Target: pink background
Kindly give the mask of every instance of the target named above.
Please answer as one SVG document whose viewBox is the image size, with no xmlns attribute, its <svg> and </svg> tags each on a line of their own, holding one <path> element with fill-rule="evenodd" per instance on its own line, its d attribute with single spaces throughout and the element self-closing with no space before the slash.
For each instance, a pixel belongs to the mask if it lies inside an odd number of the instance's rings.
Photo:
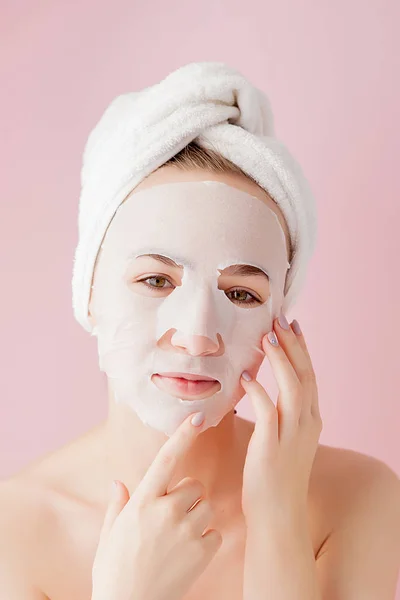
<svg viewBox="0 0 400 600">
<path fill-rule="evenodd" d="M 399 417 L 400 413 L 399 322 L 398 318 L 399 272 L 395 257 L 400 255 L 398 227 L 400 216 L 398 162 L 400 153 L 399 96 L 400 51 L 396 27 L 400 17 L 397 0 L 321 0 L 255 2 L 202 0 L 198 5 L 182 1 L 137 3 L 125 1 L 37 2 L 3 1 L 0 29 L 1 49 L 2 118 L 1 135 L 2 199 L 0 227 L 1 303 L 1 360 L 0 477 L 5 477 L 38 457 L 78 436 L 106 416 L 105 380 L 98 370 L 96 342 L 73 320 L 70 285 L 73 253 L 77 240 L 77 210 L 81 156 L 86 138 L 113 96 L 154 84 L 182 64 L 201 60 L 222 60 L 235 67 L 269 95 L 275 115 L 277 132 L 301 163 L 317 198 L 319 210 L 319 239 L 304 292 L 289 318 L 297 318 L 304 330 L 318 377 L 323 428 L 321 443 L 374 455 L 400 473 Z M 275 390 L 268 364 L 259 378 L 273 394 Z M 247 397 L 238 405 L 240 415 L 254 417 Z"/>
</svg>

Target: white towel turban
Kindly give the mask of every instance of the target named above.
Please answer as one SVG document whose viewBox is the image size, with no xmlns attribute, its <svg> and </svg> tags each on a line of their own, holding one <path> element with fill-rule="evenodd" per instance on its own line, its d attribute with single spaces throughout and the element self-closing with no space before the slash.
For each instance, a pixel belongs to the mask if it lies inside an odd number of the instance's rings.
<svg viewBox="0 0 400 600">
<path fill-rule="evenodd" d="M 281 209 L 289 229 L 293 251 L 291 265 L 287 273 L 283 309 L 286 313 L 295 301 L 305 280 L 308 263 L 315 247 L 317 228 L 316 204 L 312 192 L 299 164 L 286 148 L 275 136 L 272 110 L 267 96 L 236 70 L 221 62 L 199 62 L 185 65 L 171 73 L 159 83 L 135 92 L 118 95 L 108 106 L 97 124 L 90 133 L 84 148 L 78 221 L 79 239 L 75 252 L 72 281 L 73 308 L 76 319 L 88 332 L 92 331 L 88 310 L 95 261 L 105 233 L 116 211 L 125 198 L 143 179 L 194 140 L 202 147 L 215 150 L 238 166 L 268 192 Z"/>
</svg>

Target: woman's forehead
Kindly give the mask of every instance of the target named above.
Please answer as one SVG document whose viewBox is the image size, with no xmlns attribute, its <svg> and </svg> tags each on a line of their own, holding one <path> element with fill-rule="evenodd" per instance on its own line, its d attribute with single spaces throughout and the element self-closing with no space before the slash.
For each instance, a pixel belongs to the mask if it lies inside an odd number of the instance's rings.
<svg viewBox="0 0 400 600">
<path fill-rule="evenodd" d="M 151 173 L 139 184 L 132 191 L 128 196 L 125 201 L 133 195 L 143 190 L 157 186 L 161 184 L 179 182 L 214 181 L 224 183 L 230 186 L 247 193 L 257 198 L 267 206 L 277 217 L 280 225 L 284 233 L 288 260 L 290 260 L 291 247 L 289 230 L 284 216 L 281 210 L 277 204 L 266 191 L 250 178 L 234 172 L 230 173 L 224 172 L 218 173 L 202 169 L 184 170 L 172 165 L 166 165 L 159 168 Z"/>
<path fill-rule="evenodd" d="M 251 264 L 267 271 L 287 269 L 287 257 L 285 236 L 276 213 L 258 198 L 223 182 L 210 181 L 159 183 L 139 191 L 128 199 L 118 210 L 107 234 L 105 244 L 111 251 L 110 259 L 131 260 L 144 253 L 157 253 L 172 257 L 183 257 L 178 261 L 182 264 L 192 262 L 198 269 L 213 273 L 219 268 L 223 269 L 230 265 L 244 263 Z"/>
</svg>

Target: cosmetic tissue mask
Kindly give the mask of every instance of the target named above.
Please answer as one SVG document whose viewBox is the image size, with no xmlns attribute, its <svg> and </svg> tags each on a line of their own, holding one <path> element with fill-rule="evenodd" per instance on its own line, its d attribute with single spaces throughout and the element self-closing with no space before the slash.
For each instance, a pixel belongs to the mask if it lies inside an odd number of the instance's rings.
<svg viewBox="0 0 400 600">
<path fill-rule="evenodd" d="M 202 430 L 218 424 L 245 394 L 240 382 L 241 373 L 256 363 L 260 365 L 261 339 L 272 328 L 273 320 L 280 314 L 286 275 L 289 266 L 284 232 L 275 213 L 260 199 L 225 183 L 214 181 L 195 181 L 160 184 L 131 193 L 117 210 L 104 237 L 98 257 L 92 293 L 91 311 L 95 324 L 92 334 L 97 337 L 100 369 L 106 373 L 116 401 L 128 404 L 145 424 L 170 436 L 189 414 L 199 411 L 206 413 Z M 217 380 L 214 393 L 201 399 L 184 399 L 159 389 L 154 382 L 154 375 L 163 372 L 181 372 L 207 376 Z M 245 264 L 261 269 L 269 278 L 230 276 L 232 283 L 222 289 L 218 287 L 222 271 L 233 265 Z M 263 301 L 247 306 L 234 301 L 227 295 L 229 288 L 242 290 L 257 297 L 263 296 Z M 178 263 L 178 270 L 146 256 L 147 253 L 161 255 Z M 148 287 L 140 280 L 164 278 L 168 287 Z"/>
</svg>

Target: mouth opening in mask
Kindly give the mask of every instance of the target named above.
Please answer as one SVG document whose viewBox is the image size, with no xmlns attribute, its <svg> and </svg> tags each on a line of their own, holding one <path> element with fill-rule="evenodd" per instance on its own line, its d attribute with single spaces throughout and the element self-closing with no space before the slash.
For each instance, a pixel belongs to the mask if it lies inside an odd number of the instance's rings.
<svg viewBox="0 0 400 600">
<path fill-rule="evenodd" d="M 152 382 L 161 390 L 181 399 L 201 399 L 215 393 L 221 389 L 221 385 L 219 381 L 208 377 L 198 375 L 166 372 L 153 374 L 151 378 Z M 197 377 L 202 377 L 202 379 L 197 379 Z"/>
</svg>

